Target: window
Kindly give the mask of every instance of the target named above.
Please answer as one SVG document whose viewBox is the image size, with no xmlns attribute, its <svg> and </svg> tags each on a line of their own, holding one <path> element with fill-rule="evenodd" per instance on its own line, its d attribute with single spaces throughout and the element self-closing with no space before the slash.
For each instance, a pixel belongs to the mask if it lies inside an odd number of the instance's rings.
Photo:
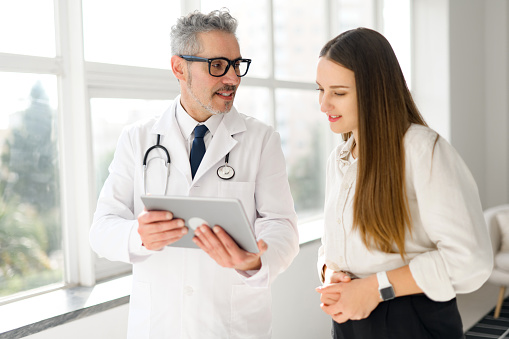
<svg viewBox="0 0 509 339">
<path fill-rule="evenodd" d="M 95 281 L 130 271 L 130 266 L 91 257 L 88 242 L 88 233 L 98 195 L 106 176 L 120 131 L 125 125 L 140 119 L 162 114 L 179 92 L 179 87 L 170 70 L 170 29 L 178 17 L 196 9 L 207 12 L 226 6 L 239 22 L 237 34 L 243 57 L 254 59 L 248 75 L 243 78 L 235 103 L 238 110 L 272 125 L 280 134 L 296 208 L 301 222 L 321 216 L 326 158 L 337 142 L 319 108 L 315 82 L 315 69 L 319 51 L 325 42 L 342 31 L 359 26 L 374 27 L 379 9 L 387 21 L 382 27 L 392 39 L 404 28 L 391 26 L 397 7 L 394 0 L 387 0 L 381 8 L 376 0 L 317 0 L 311 6 L 288 0 L 261 0 L 248 4 L 234 0 L 148 0 L 143 2 L 114 0 L 108 1 L 18 0 L 0 3 L 0 194 L 0 303 L 34 291 L 78 284 L 91 286 Z M 408 55 L 408 35 L 394 43 L 397 53 Z M 396 15 L 406 16 L 406 10 Z"/>
<path fill-rule="evenodd" d="M 171 103 L 171 101 L 161 100 L 121 99 L 103 98 L 93 98 L 91 101 L 91 108 L 93 144 L 93 156 L 95 168 L 96 180 L 96 184 L 95 188 L 98 195 L 108 175 L 108 167 L 112 160 L 119 136 L 122 130 L 125 126 L 141 119 L 145 119 L 161 115 Z"/>
<path fill-rule="evenodd" d="M 62 228 L 60 204 L 60 184 L 58 144 L 57 91 L 56 77 L 52 75 L 43 75 L 15 73 L 0 73 L 0 108 L 0 257 L 0 298 L 9 295 L 44 286 L 64 282 L 64 263 L 62 241 Z"/>
<path fill-rule="evenodd" d="M 83 15 L 85 55 L 86 61 L 156 68 L 170 68 L 170 40 L 169 33 L 172 25 L 180 15 L 180 1 L 151 0 L 135 1 L 110 0 L 106 1 L 96 0 L 85 0 L 83 4 Z"/>
<path fill-rule="evenodd" d="M 411 38 L 410 19 L 410 0 L 384 0 L 383 17 L 383 32 L 385 36 L 391 44 L 397 56 L 408 86 L 411 88 L 412 79 L 411 78 L 410 42 Z"/>
<path fill-rule="evenodd" d="M 18 54 L 52 57 L 56 56 L 55 42 L 54 7 L 53 0 L 18 0 L 14 1 L 0 1 L 0 52 Z"/>
</svg>

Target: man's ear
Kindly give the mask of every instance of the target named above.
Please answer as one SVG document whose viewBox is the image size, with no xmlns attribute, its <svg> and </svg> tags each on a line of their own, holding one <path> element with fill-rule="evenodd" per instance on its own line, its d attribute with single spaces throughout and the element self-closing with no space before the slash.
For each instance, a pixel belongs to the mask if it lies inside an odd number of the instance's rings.
<svg viewBox="0 0 509 339">
<path fill-rule="evenodd" d="M 173 73 L 178 80 L 186 81 L 187 75 L 186 68 L 187 66 L 185 60 L 174 54 L 171 58 L 171 66 Z"/>
</svg>

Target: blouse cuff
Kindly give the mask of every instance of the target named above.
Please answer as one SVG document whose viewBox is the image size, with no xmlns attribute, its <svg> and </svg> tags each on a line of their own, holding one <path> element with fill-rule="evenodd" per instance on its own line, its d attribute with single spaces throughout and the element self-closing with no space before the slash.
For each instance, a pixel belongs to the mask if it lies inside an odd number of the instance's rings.
<svg viewBox="0 0 509 339">
<path fill-rule="evenodd" d="M 453 299 L 456 295 L 456 294 L 451 282 L 444 263 L 438 251 L 426 252 L 416 257 L 410 262 L 409 267 L 413 277 L 417 284 L 429 298 L 435 301 L 447 301 Z"/>
</svg>

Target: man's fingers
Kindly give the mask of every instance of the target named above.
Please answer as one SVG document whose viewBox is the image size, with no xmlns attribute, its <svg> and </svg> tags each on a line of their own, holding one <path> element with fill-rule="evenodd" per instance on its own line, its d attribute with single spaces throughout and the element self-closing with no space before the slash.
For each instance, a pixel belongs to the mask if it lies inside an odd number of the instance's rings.
<svg viewBox="0 0 509 339">
<path fill-rule="evenodd" d="M 148 224 L 156 222 L 163 221 L 172 220 L 173 216 L 172 212 L 166 211 L 143 211 L 138 217 L 139 222 L 141 223 Z"/>
<path fill-rule="evenodd" d="M 198 238 L 203 246 L 202 249 L 217 261 L 221 262 L 227 265 L 230 261 L 229 259 L 231 256 L 228 250 L 225 245 L 215 232 L 212 231 L 209 226 L 205 225 L 201 225 L 195 232 L 195 238 Z"/>
<path fill-rule="evenodd" d="M 259 240 L 257 243 L 259 251 L 260 252 L 256 254 L 259 256 L 260 256 L 268 249 L 268 245 L 263 241 L 265 240 Z"/>
<path fill-rule="evenodd" d="M 171 230 L 186 229 L 184 221 L 181 219 L 170 219 L 172 220 L 159 221 L 147 224 L 141 223 L 139 225 L 139 234 L 154 234 L 158 233 L 167 232 Z"/>
<path fill-rule="evenodd" d="M 212 230 L 217 237 L 220 241 L 226 250 L 230 255 L 233 255 L 237 254 L 241 250 L 235 242 L 224 230 L 224 229 L 218 226 L 214 226 L 213 230 Z"/>
<path fill-rule="evenodd" d="M 157 233 L 146 236 L 142 238 L 143 245 L 148 249 L 153 250 L 157 250 L 162 248 L 167 245 L 171 244 L 181 239 L 184 235 L 188 233 L 188 229 L 184 227 L 185 228 L 174 229 L 164 232 Z"/>
</svg>

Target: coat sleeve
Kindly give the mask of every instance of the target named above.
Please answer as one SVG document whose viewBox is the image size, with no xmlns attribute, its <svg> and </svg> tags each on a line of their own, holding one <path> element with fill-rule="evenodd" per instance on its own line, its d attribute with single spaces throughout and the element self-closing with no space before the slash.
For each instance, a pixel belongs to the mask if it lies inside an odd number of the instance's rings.
<svg viewBox="0 0 509 339">
<path fill-rule="evenodd" d="M 410 263 L 410 269 L 417 284 L 430 299 L 437 301 L 445 301 L 454 298 L 457 293 L 468 293 L 480 288 L 490 275 L 493 263 L 492 251 L 476 184 L 466 165 L 451 145 L 441 137 L 435 143 L 435 135 L 424 142 L 407 142 L 405 146 L 411 148 L 406 153 L 410 161 L 407 161 L 407 175 L 411 175 L 419 215 L 425 232 L 437 249 L 415 256 Z"/>
<path fill-rule="evenodd" d="M 255 287 L 267 287 L 273 282 L 275 278 L 289 266 L 299 250 L 299 242 L 297 224 L 297 218 L 294 208 L 294 204 L 289 185 L 284 156 L 282 151 L 280 138 L 278 132 L 272 132 L 262 150 L 256 182 L 255 191 L 255 196 L 257 215 L 254 226 L 256 238 L 265 240 L 269 249 L 261 256 L 262 268 L 255 274 L 248 278 L 244 277 L 246 284 Z"/>
<path fill-rule="evenodd" d="M 129 128 L 125 128 L 119 138 L 113 160 L 109 167 L 109 175 L 105 182 L 98 199 L 97 205 L 89 235 L 90 246 L 100 256 L 112 261 L 119 261 L 132 263 L 143 258 L 153 252 L 148 250 L 141 246 L 134 246 L 135 242 L 141 244 L 137 231 L 138 225 L 137 218 L 134 214 L 134 168 L 135 164 L 134 157 L 134 152 L 131 135 Z"/>
</svg>

